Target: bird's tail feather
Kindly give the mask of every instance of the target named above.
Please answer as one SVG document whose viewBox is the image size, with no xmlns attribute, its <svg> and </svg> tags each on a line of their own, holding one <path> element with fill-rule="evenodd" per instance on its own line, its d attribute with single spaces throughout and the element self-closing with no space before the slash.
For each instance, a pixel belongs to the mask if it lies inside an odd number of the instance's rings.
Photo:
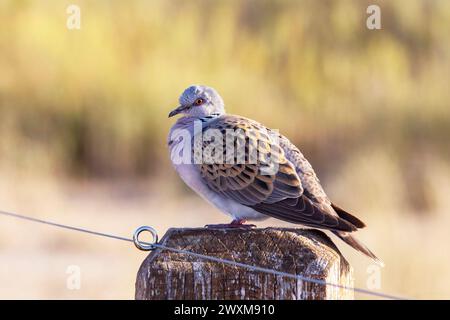
<svg viewBox="0 0 450 320">
<path fill-rule="evenodd" d="M 351 223 L 358 228 L 363 228 L 366 226 L 364 222 L 363 222 L 358 218 L 352 214 L 351 214 L 338 206 L 336 204 L 332 203 L 331 205 L 332 207 L 338 215 L 341 218 Z"/>
<path fill-rule="evenodd" d="M 346 243 L 355 249 L 359 251 L 369 257 L 376 262 L 379 266 L 384 266 L 384 262 L 380 259 L 362 243 L 354 237 L 354 236 L 347 232 L 339 231 L 333 231 L 333 233 Z"/>
</svg>

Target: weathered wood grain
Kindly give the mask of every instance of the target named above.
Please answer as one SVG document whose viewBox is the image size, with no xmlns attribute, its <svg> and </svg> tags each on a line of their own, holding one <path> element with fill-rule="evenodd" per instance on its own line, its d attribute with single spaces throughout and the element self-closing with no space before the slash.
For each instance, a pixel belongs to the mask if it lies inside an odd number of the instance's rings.
<svg viewBox="0 0 450 320">
<path fill-rule="evenodd" d="M 157 249 L 149 254 L 142 264 L 137 274 L 135 299 L 188 299 L 192 300 L 219 299 L 353 299 L 353 291 L 264 273 L 204 260 L 191 256 Z M 247 230 L 243 229 L 226 229 L 222 230 L 195 228 L 193 229 L 170 229 L 160 242 L 164 245 L 207 255 L 267 268 L 343 285 L 353 287 L 352 268 L 331 241 L 323 232 L 316 230 L 273 228 Z"/>
</svg>

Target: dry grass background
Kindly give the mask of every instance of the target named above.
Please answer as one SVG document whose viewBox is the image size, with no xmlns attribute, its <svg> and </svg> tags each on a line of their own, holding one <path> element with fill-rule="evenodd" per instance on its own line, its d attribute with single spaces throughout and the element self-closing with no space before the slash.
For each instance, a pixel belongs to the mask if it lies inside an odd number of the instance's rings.
<svg viewBox="0 0 450 320">
<path fill-rule="evenodd" d="M 153 225 L 162 234 L 170 226 L 198 226 L 227 219 L 187 190 L 171 170 L 165 146 L 165 138 L 172 121 L 166 118 L 181 91 L 190 83 L 203 83 L 216 87 L 224 98 L 229 111 L 256 119 L 286 134 L 300 147 L 313 164 L 330 196 L 340 205 L 358 214 L 370 227 L 359 236 L 387 263 L 381 274 L 381 290 L 421 298 L 448 298 L 450 294 L 449 214 L 450 170 L 450 90 L 450 3 L 446 1 L 375 1 L 382 9 L 382 31 L 368 31 L 365 26 L 367 1 L 134 1 L 0 1 L 0 50 L 0 208 L 74 225 L 129 236 L 138 225 Z M 144 255 L 129 244 L 65 231 L 0 217 L 0 298 L 132 298 L 135 273 Z M 368 260 L 337 242 L 355 268 L 357 286 L 366 287 Z M 82 30 L 70 31 L 66 28 L 66 8 L 72 2 L 81 6 Z M 66 289 L 66 267 L 79 264 L 82 274 L 82 288 L 74 291 Z M 260 226 L 284 224 L 271 219 Z"/>
</svg>

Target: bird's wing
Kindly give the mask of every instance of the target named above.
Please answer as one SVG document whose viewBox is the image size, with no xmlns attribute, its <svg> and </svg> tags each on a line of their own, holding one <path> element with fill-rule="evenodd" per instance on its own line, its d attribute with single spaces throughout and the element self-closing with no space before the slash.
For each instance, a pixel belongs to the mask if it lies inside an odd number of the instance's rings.
<svg viewBox="0 0 450 320">
<path fill-rule="evenodd" d="M 303 191 L 300 180 L 292 163 L 285 158 L 284 152 L 278 144 L 274 143 L 269 131 L 256 122 L 240 117 L 226 115 L 207 122 L 203 127 L 203 139 L 194 139 L 194 159 L 197 152 L 202 152 L 202 160 L 199 168 L 202 176 L 209 187 L 215 191 L 242 204 L 250 206 L 262 202 L 275 202 L 286 198 L 299 197 Z M 268 157 L 269 152 L 272 160 L 276 161 L 279 167 L 273 174 L 263 174 L 262 169 L 270 163 L 264 160 L 264 156 Z M 210 138 L 216 131 L 222 139 L 220 142 Z M 232 138 L 235 143 L 229 143 Z"/>
<path fill-rule="evenodd" d="M 353 231 L 357 228 L 338 216 L 331 206 L 325 206 L 315 200 L 311 195 L 312 186 L 305 192 L 303 182 L 294 163 L 290 161 L 283 147 L 283 143 L 276 134 L 262 125 L 252 120 L 237 116 L 225 115 L 205 123 L 203 127 L 203 139 L 194 139 L 194 152 L 201 150 L 203 157 L 198 167 L 205 182 L 211 189 L 220 194 L 239 203 L 250 207 L 264 214 L 283 220 L 315 227 L 346 231 Z M 231 146 L 226 140 L 232 133 L 240 133 L 235 141 L 233 161 L 229 161 L 229 150 L 227 156 L 227 148 Z M 215 131 L 225 137 L 220 142 L 213 139 L 208 139 L 207 131 L 213 132 Z M 273 165 L 275 160 L 278 169 L 268 174 L 262 170 Z M 308 186 L 309 180 L 305 179 L 305 185 Z M 217 155 L 222 157 L 213 159 Z M 241 149 L 244 154 L 239 154 Z M 211 153 L 210 157 L 204 156 Z M 243 157 L 245 161 L 240 161 Z"/>
<path fill-rule="evenodd" d="M 304 190 L 303 195 L 306 199 L 302 200 L 307 202 L 311 201 L 314 205 L 318 207 L 323 211 L 329 212 L 331 215 L 336 216 L 348 223 L 352 225 L 353 230 L 365 227 L 365 224 L 359 219 L 331 202 L 323 189 L 319 180 L 312 166 L 296 146 L 289 141 L 286 137 L 279 135 L 280 146 L 284 151 L 287 159 L 293 164 L 300 179 Z M 294 202 L 289 202 L 285 201 L 279 204 L 281 206 L 286 206 L 299 205 Z"/>
<path fill-rule="evenodd" d="M 309 162 L 295 145 L 288 139 L 284 136 L 280 134 L 278 138 L 280 142 L 280 147 L 285 151 L 286 157 L 293 164 L 300 179 L 304 188 L 304 195 L 308 197 L 310 200 L 318 205 L 327 207 L 331 206 L 331 202 L 323 189 L 319 180 L 314 170 Z"/>
</svg>

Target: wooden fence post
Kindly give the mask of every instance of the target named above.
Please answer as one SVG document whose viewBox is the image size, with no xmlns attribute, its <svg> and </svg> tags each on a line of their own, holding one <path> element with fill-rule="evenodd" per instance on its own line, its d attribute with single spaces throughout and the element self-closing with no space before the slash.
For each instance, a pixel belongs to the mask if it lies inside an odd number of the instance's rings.
<svg viewBox="0 0 450 320">
<path fill-rule="evenodd" d="M 165 250 L 157 249 L 148 255 L 137 273 L 135 299 L 185 299 L 194 300 L 217 299 L 353 299 L 353 291 L 250 270 L 194 257 L 190 255 L 176 253 Z M 226 229 L 222 230 L 198 228 L 191 229 L 169 229 L 160 242 L 166 246 L 253 265 L 347 286 L 353 287 L 352 268 L 327 236 L 322 231 L 314 230 L 277 228 L 255 229 Z"/>
</svg>

